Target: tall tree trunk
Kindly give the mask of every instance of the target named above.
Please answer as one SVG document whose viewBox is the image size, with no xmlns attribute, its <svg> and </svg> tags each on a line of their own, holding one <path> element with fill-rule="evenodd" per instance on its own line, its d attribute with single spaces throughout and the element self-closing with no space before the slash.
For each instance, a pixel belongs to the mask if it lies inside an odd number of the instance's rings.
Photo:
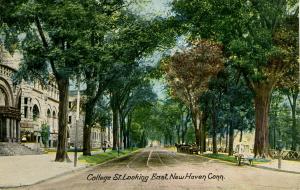
<svg viewBox="0 0 300 190">
<path fill-rule="evenodd" d="M 83 129 L 83 155 L 87 156 L 91 156 L 91 130 L 93 122 L 93 116 L 94 104 L 91 102 L 87 102 L 86 105 L 86 110 L 90 110 L 85 112 L 85 121 Z"/>
<path fill-rule="evenodd" d="M 55 161 L 58 162 L 70 161 L 70 160 L 67 154 L 67 129 L 68 109 L 69 87 L 69 77 L 65 76 L 66 75 L 61 75 L 57 69 L 53 60 L 51 59 L 49 60 L 51 67 L 52 71 L 54 75 L 58 86 L 59 94 L 59 99 L 58 128 L 59 126 L 58 133 L 58 142 L 56 156 Z M 46 37 L 46 36 L 43 30 L 42 25 L 38 17 L 39 16 L 35 16 L 34 21 L 36 25 L 37 29 L 38 32 L 44 48 L 47 52 L 49 48 L 49 46 Z"/>
<path fill-rule="evenodd" d="M 254 153 L 255 157 L 257 156 L 265 158 L 268 157 L 268 152 L 269 138 L 268 140 L 269 134 L 269 118 L 268 118 L 270 99 L 271 93 L 271 89 L 266 88 L 263 84 L 261 88 L 255 90 L 255 111 L 256 129 L 255 134 Z"/>
<path fill-rule="evenodd" d="M 200 136 L 200 130 L 195 128 L 195 138 L 197 146 L 200 147 L 200 141 L 201 137 L 200 139 L 201 134 Z"/>
<path fill-rule="evenodd" d="M 206 151 L 206 146 L 205 148 L 206 144 L 206 141 L 205 143 L 206 139 L 206 129 L 204 124 L 202 121 L 202 126 L 201 141 L 201 148 L 200 146 L 201 150 L 202 153 Z"/>
<path fill-rule="evenodd" d="M 213 143 L 212 141 L 213 145 L 213 154 L 217 154 L 218 153 L 217 148 L 217 134 L 216 130 L 217 126 L 216 115 L 215 111 L 213 110 L 211 115 L 212 127 L 212 137 Z"/>
<path fill-rule="evenodd" d="M 200 154 L 203 154 L 204 150 L 204 140 L 206 139 L 203 139 L 205 136 L 203 128 L 202 121 L 203 116 L 202 112 L 199 112 L 199 117 L 198 115 L 199 119 L 199 132 L 200 140 L 199 138 L 200 144 Z"/>
<path fill-rule="evenodd" d="M 233 155 L 233 150 L 234 136 L 234 128 L 232 122 L 233 121 L 230 121 L 229 130 L 229 142 L 228 155 L 231 156 Z"/>
<path fill-rule="evenodd" d="M 209 113 L 208 115 L 207 110 L 205 110 L 202 114 L 202 120 L 201 118 L 202 128 L 202 132 L 203 130 L 202 134 L 203 134 L 201 138 L 202 138 L 202 144 L 201 148 L 202 150 L 201 149 L 202 154 L 204 152 L 206 152 L 206 147 L 207 131 L 207 120 L 209 116 Z"/>
<path fill-rule="evenodd" d="M 296 151 L 297 137 L 298 134 L 296 120 L 296 104 L 293 105 L 295 105 L 292 109 L 292 145 L 291 150 Z"/>
<path fill-rule="evenodd" d="M 201 145 L 201 121 L 199 111 L 198 112 L 197 108 L 192 108 L 193 110 L 191 114 L 192 114 L 192 118 L 195 131 L 195 138 L 197 146 L 200 147 Z"/>
<path fill-rule="evenodd" d="M 86 95 L 88 98 L 85 104 L 85 109 L 86 107 L 85 114 L 85 119 L 83 129 L 83 155 L 88 156 L 92 155 L 91 154 L 91 130 L 92 126 L 94 123 L 94 112 L 96 104 L 101 95 L 103 91 L 100 87 L 97 90 L 97 83 L 96 83 L 92 80 L 85 83 L 87 87 L 85 91 Z M 86 71 L 85 75 L 86 75 L 87 78 L 93 78 L 93 73 L 91 72 Z"/>
<path fill-rule="evenodd" d="M 243 134 L 243 129 L 240 129 L 240 137 L 239 142 L 242 142 Z"/>
<path fill-rule="evenodd" d="M 131 114 L 128 115 L 127 126 L 127 143 L 128 147 L 132 147 L 132 142 L 131 137 L 130 133 L 131 135 L 131 124 L 132 118 Z"/>
<path fill-rule="evenodd" d="M 126 125 L 124 125 L 123 139 L 124 149 L 127 149 L 128 148 L 127 141 L 127 132 Z"/>
<path fill-rule="evenodd" d="M 181 135 L 182 139 L 182 143 L 187 143 L 185 138 L 187 131 L 188 123 L 190 119 L 190 111 L 188 111 L 187 116 L 186 114 L 185 121 L 183 118 L 184 121 L 183 122 L 182 131 Z"/>
<path fill-rule="evenodd" d="M 55 161 L 59 162 L 70 161 L 70 160 L 67 154 L 67 119 L 68 115 L 69 89 L 69 79 L 67 78 L 61 78 L 57 81 L 59 92 L 59 111 L 58 116 L 59 124 L 58 122 L 59 127 L 58 132 L 58 140 L 57 151 Z"/>
<path fill-rule="evenodd" d="M 125 122 L 123 116 L 122 112 L 119 110 L 119 125 L 120 129 L 119 132 L 120 130 L 119 139 L 120 145 L 120 149 L 123 149 L 124 147 L 124 129 L 125 131 L 124 127 L 125 129 L 124 122 Z"/>
<path fill-rule="evenodd" d="M 118 139 L 119 141 L 118 137 L 119 123 L 119 110 L 117 108 L 113 108 L 112 112 L 113 110 L 113 148 L 111 149 L 116 150 L 117 150 L 118 145 L 119 147 Z"/>
<path fill-rule="evenodd" d="M 185 126 L 182 126 L 181 129 L 181 142 L 182 144 L 185 143 L 185 128 L 184 130 Z"/>
<path fill-rule="evenodd" d="M 203 144 L 203 152 L 206 152 L 206 144 L 207 134 L 207 130 L 205 126 L 204 131 Z"/>
<path fill-rule="evenodd" d="M 180 144 L 180 133 L 181 125 L 179 124 L 177 125 L 176 125 L 177 139 L 177 143 Z"/>
<path fill-rule="evenodd" d="M 291 98 L 290 95 L 287 95 L 290 105 L 292 113 L 292 143 L 291 150 L 295 151 L 296 149 L 297 141 L 297 137 L 298 133 L 297 128 L 296 111 L 296 107 L 297 99 L 299 92 L 298 85 L 294 92 L 292 90 Z"/>
<path fill-rule="evenodd" d="M 182 143 L 186 143 L 186 139 L 185 138 L 187 130 L 187 125 L 184 125 L 182 128 L 181 139 Z"/>
<path fill-rule="evenodd" d="M 126 133 L 127 135 L 127 130 L 125 121 L 125 117 L 124 116 L 120 116 L 122 117 L 121 122 L 122 140 L 121 142 L 123 142 L 123 148 L 126 149 L 127 147 L 127 139 L 126 141 L 127 136 Z"/>
<path fill-rule="evenodd" d="M 230 126 L 226 125 L 226 131 L 225 135 L 226 133 L 225 146 L 225 151 L 227 154 L 228 150 L 228 141 L 229 131 L 229 127 Z"/>
<path fill-rule="evenodd" d="M 273 121 L 274 124 L 272 128 L 273 130 L 273 145 L 272 147 L 275 151 L 276 147 L 276 133 L 277 119 L 278 109 L 277 111 L 278 107 L 278 103 L 276 103 L 275 106 L 275 110 L 276 110 L 274 114 L 274 123 Z"/>
</svg>

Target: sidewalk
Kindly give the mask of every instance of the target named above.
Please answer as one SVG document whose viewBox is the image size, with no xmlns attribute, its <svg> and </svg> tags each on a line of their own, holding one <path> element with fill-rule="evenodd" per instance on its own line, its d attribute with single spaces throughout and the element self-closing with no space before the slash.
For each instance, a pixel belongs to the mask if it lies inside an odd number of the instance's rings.
<svg viewBox="0 0 300 190">
<path fill-rule="evenodd" d="M 261 163 L 257 163 L 252 166 L 254 167 L 263 169 L 267 169 L 277 171 L 287 172 L 300 174 L 300 161 L 296 161 L 284 160 L 281 161 L 281 169 L 278 169 L 278 160 L 276 159 L 274 159 L 269 162 Z M 205 153 L 213 153 L 209 151 L 208 151 Z M 222 153 L 218 153 L 221 154 L 227 155 L 228 154 Z"/>
<path fill-rule="evenodd" d="M 77 166 L 75 169 L 73 161 L 74 157 L 74 153 L 70 152 L 69 151 L 68 155 L 72 162 L 67 163 L 67 162 L 62 163 L 58 162 L 54 162 L 55 156 L 55 152 L 39 155 L 8 156 L 0 156 L 0 188 L 21 186 L 34 184 L 38 182 L 77 170 L 82 169 L 88 167 L 88 164 L 77 161 Z M 92 152 L 92 154 L 100 153 L 104 151 L 98 151 L 96 152 Z M 82 153 L 79 153 L 78 156 L 79 157 Z"/>
<path fill-rule="evenodd" d="M 281 163 L 281 171 L 285 171 L 289 172 L 298 173 L 300 174 L 300 161 L 296 161 L 282 160 Z M 256 163 L 255 167 L 262 168 L 270 169 L 279 170 L 278 167 L 278 161 L 279 160 L 275 159 L 270 162 L 257 164 Z"/>
</svg>

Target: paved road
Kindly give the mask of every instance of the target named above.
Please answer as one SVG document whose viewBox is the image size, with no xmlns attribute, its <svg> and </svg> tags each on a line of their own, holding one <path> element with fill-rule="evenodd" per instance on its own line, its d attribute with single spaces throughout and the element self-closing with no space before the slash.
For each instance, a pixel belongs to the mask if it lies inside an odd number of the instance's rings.
<svg viewBox="0 0 300 190">
<path fill-rule="evenodd" d="M 17 189 L 43 190 L 64 189 L 78 190 L 91 189 L 103 189 L 107 190 L 130 189 L 138 190 L 139 189 L 145 190 L 172 189 L 183 189 L 187 190 L 192 189 L 237 189 L 241 190 L 246 189 L 262 189 L 266 190 L 283 189 L 300 189 L 300 175 L 273 171 L 249 167 L 247 166 L 239 167 L 235 165 L 207 159 L 199 156 L 182 154 L 172 152 L 155 147 L 145 149 L 130 156 L 102 165 L 98 166 L 42 183 L 37 185 L 20 188 Z"/>
</svg>

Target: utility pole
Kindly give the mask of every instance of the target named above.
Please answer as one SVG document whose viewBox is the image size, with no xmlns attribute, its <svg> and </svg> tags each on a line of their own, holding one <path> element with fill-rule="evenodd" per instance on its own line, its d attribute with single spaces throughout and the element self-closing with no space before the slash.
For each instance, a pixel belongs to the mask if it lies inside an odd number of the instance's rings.
<svg viewBox="0 0 300 190">
<path fill-rule="evenodd" d="M 77 98 L 76 113 L 76 117 L 75 132 L 75 146 L 74 161 L 74 167 L 78 166 L 77 165 L 77 148 L 78 132 L 78 125 L 79 119 L 80 97 L 80 74 L 77 78 L 77 86 L 78 84 L 77 93 Z"/>
</svg>

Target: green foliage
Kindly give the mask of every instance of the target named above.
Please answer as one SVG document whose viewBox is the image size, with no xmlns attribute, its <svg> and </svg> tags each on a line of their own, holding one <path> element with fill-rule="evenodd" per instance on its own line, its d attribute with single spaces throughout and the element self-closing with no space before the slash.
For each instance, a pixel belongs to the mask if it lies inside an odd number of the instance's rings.
<svg viewBox="0 0 300 190">
<path fill-rule="evenodd" d="M 238 72 L 231 67 L 228 66 L 227 68 L 211 81 L 209 85 L 209 89 L 203 96 L 203 100 L 200 105 L 208 112 L 209 116 L 212 111 L 216 112 L 218 127 L 219 132 L 224 133 L 225 131 L 225 125 L 232 125 L 234 129 L 252 131 L 254 127 L 254 112 L 253 95 L 249 89 L 248 89 L 243 81 L 239 79 Z"/>
<path fill-rule="evenodd" d="M 233 156 L 229 156 L 225 154 L 205 154 L 202 156 L 210 158 L 217 159 L 233 163 L 237 163 L 237 161 L 235 157 Z M 270 162 L 270 160 L 262 159 L 255 159 L 254 162 L 256 164 Z"/>
<path fill-rule="evenodd" d="M 48 124 L 42 124 L 41 129 L 41 136 L 43 144 L 47 147 L 49 141 L 50 135 L 50 128 Z"/>
<path fill-rule="evenodd" d="M 287 12 L 288 8 L 295 5 L 289 5 L 291 2 L 286 1 L 272 2 L 266 0 L 262 1 L 249 1 L 246 3 L 240 0 L 218 2 L 213 0 L 196 1 L 177 0 L 173 2 L 173 9 L 176 13 L 174 20 L 180 23 L 191 34 L 191 38 L 211 38 L 220 41 L 224 44 L 225 51 L 227 55 L 231 59 L 231 63 L 243 71 L 250 81 L 257 82 L 267 80 L 271 83 L 278 78 L 278 70 L 275 71 L 271 68 L 281 68 L 279 72 L 284 72 L 283 68 L 289 67 L 292 64 L 285 58 L 291 55 L 293 51 L 291 48 L 296 43 L 289 44 L 287 39 L 292 37 L 297 38 L 297 32 L 291 32 L 291 35 L 278 35 L 283 33 L 288 34 L 287 31 L 297 26 L 297 22 L 292 26 L 286 23 L 291 23 L 290 20 L 297 14 Z M 271 79 L 270 73 L 277 76 Z M 285 39 L 278 43 L 278 38 Z"/>
<path fill-rule="evenodd" d="M 108 151 L 104 153 L 102 153 L 90 156 L 80 156 L 79 159 L 80 161 L 84 161 L 90 164 L 90 165 L 94 165 L 98 164 L 111 160 L 115 158 L 122 157 L 124 157 L 138 150 L 138 148 L 134 148 L 130 149 L 126 149 L 119 152 L 119 156 L 118 154 L 118 151 Z"/>
<path fill-rule="evenodd" d="M 147 144 L 147 138 L 145 134 L 145 130 L 140 124 L 133 122 L 130 127 L 130 132 L 131 146 L 134 147 L 144 148 Z"/>
<path fill-rule="evenodd" d="M 235 157 L 234 156 L 230 156 L 223 154 L 205 154 L 202 156 L 210 158 L 217 159 L 230 162 L 235 163 L 237 163 L 237 161 Z"/>
<path fill-rule="evenodd" d="M 172 100 L 168 100 L 164 102 L 157 102 L 152 106 L 141 106 L 136 109 L 133 113 L 132 117 L 134 124 L 138 126 L 144 130 L 147 138 L 151 140 L 164 141 L 165 144 L 173 144 L 178 141 L 176 134 L 176 127 L 181 124 L 181 111 L 178 103 Z"/>
<path fill-rule="evenodd" d="M 102 97 L 98 102 L 95 109 L 94 122 L 99 123 L 101 127 L 107 127 L 111 123 L 111 119 L 109 103 L 106 97 L 102 96 Z"/>
<path fill-rule="evenodd" d="M 189 144 L 194 144 L 195 142 L 195 131 L 194 127 L 190 126 L 189 128 L 188 126 L 186 137 L 186 142 L 184 143 Z"/>
<path fill-rule="evenodd" d="M 189 111 L 200 106 L 207 116 L 214 112 L 217 118 L 217 132 L 221 134 L 225 133 L 225 125 L 230 125 L 239 130 L 252 130 L 254 123 L 254 105 L 252 100 L 258 94 L 271 94 L 274 87 L 282 92 L 287 98 L 276 92 L 272 98 L 270 122 L 270 141 L 275 148 L 274 138 L 280 136 L 289 148 L 294 140 L 299 145 L 299 119 L 296 115 L 299 111 L 299 98 L 298 77 L 299 73 L 298 54 L 298 18 L 299 6 L 296 0 L 270 1 L 265 0 L 257 1 L 227 0 L 222 1 L 208 0 L 203 1 L 193 0 L 173 0 L 172 5 L 173 15 L 168 18 L 156 17 L 147 18 L 143 15 L 136 15 L 130 8 L 130 3 L 138 4 L 138 1 L 66 0 L 62 1 L 0 0 L 0 46 L 5 48 L 12 54 L 19 48 L 24 57 L 18 72 L 14 77 L 15 82 L 40 80 L 45 86 L 53 78 L 48 75 L 53 74 L 57 81 L 75 79 L 75 76 L 81 75 L 83 82 L 87 85 L 85 106 L 85 112 L 89 113 L 90 123 L 97 122 L 106 127 L 111 121 L 109 104 L 120 111 L 121 121 L 132 117 L 132 124 L 128 123 L 133 144 L 143 147 L 148 140 L 163 140 L 170 145 L 178 140 L 177 132 L 182 125 L 182 108 L 178 100 L 169 100 L 158 102 L 151 85 L 151 78 L 161 78 L 164 70 L 168 74 L 167 78 L 170 86 L 170 95 L 176 96 L 188 105 L 194 104 Z M 148 66 L 142 63 L 143 58 L 152 54 L 156 51 L 162 52 L 175 44 L 176 36 L 185 35 L 189 41 L 200 40 L 192 47 L 165 60 L 176 64 L 166 64 L 164 69 Z M 45 124 L 42 128 L 43 143 L 49 140 L 49 128 Z M 186 136 L 188 142 L 192 143 L 195 136 L 193 128 L 188 127 Z M 212 75 L 216 75 L 222 66 L 226 56 L 225 70 L 210 81 Z M 212 125 L 208 120 L 205 124 Z M 206 66 L 198 63 L 208 63 Z"/>
<path fill-rule="evenodd" d="M 190 1 L 186 0 L 176 0 L 172 3 L 175 14 L 173 18 L 173 22 L 180 23 L 182 27 L 179 31 L 187 34 L 191 38 L 213 39 L 220 42 L 224 45 L 224 52 L 229 61 L 228 63 L 236 69 L 245 80 L 245 83 L 254 94 L 256 117 L 256 133 L 254 151 L 255 154 L 264 157 L 267 155 L 268 143 L 265 139 L 268 139 L 268 111 L 273 88 L 278 84 L 280 80 L 284 80 L 282 77 L 295 68 L 298 46 L 291 41 L 298 41 L 298 21 L 299 4 L 294 1 L 282 0 L 284 1 L 270 1 L 266 0 L 256 1 L 227 0 L 222 2 L 218 1 L 210 0 L 201 1 L 195 0 Z"/>
<path fill-rule="evenodd" d="M 295 145 L 299 145 L 300 143 L 299 138 L 300 140 L 300 127 L 299 123 L 300 123 L 299 117 L 295 118 L 296 122 L 296 126 L 294 129 L 293 124 L 293 122 L 292 111 L 289 104 L 287 99 L 282 92 L 278 91 L 274 91 L 272 98 L 272 103 L 270 107 L 270 140 L 269 138 L 270 144 L 272 149 L 275 149 L 277 146 L 278 140 L 282 140 L 283 142 L 284 148 L 289 150 L 293 148 L 293 143 L 295 143 Z M 297 101 L 296 113 L 298 116 L 300 112 L 299 105 L 299 98 Z M 296 137 L 295 139 L 293 137 L 294 134 Z M 296 142 L 292 142 L 294 141 L 292 140 L 296 140 Z"/>
</svg>

